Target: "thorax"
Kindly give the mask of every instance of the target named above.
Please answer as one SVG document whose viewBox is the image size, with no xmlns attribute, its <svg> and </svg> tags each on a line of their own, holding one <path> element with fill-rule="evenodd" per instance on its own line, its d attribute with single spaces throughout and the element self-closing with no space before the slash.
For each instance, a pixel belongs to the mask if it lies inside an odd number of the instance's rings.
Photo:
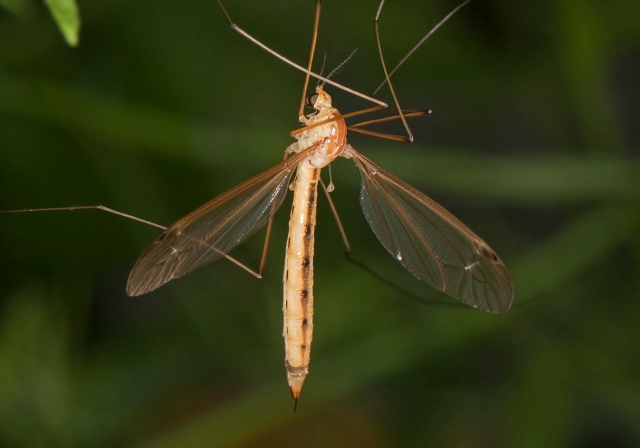
<svg viewBox="0 0 640 448">
<path fill-rule="evenodd" d="M 315 149 L 310 154 L 302 163 L 307 163 L 314 168 L 321 168 L 327 165 L 343 153 L 346 143 L 346 137 L 347 131 L 344 119 L 338 119 L 329 122 L 298 133 L 294 136 L 298 139 L 296 152 L 302 151 L 315 145 Z M 301 120 L 306 127 L 329 120 L 341 115 L 339 111 L 329 104 L 316 104 L 317 112 L 307 116 Z"/>
</svg>

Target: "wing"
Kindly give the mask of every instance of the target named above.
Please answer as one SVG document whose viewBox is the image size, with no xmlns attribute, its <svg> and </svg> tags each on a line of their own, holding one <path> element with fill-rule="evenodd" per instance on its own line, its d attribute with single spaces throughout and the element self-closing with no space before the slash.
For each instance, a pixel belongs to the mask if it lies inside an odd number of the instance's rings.
<svg viewBox="0 0 640 448">
<path fill-rule="evenodd" d="M 131 296 L 137 296 L 154 290 L 170 280 L 183 276 L 199 267 L 224 257 L 232 249 L 241 243 L 267 223 L 269 219 L 280 206 L 288 190 L 288 186 L 297 164 L 308 154 L 304 151 L 249 179 L 215 198 L 179 220 L 165 230 L 140 257 L 131 271 L 127 286 L 127 293 Z"/>
<path fill-rule="evenodd" d="M 360 170 L 362 178 L 360 201 L 364 214 L 372 229 L 382 244 L 402 265 L 419 279 L 473 307 L 492 312 L 502 312 L 508 310 L 513 300 L 513 285 L 507 268 L 493 250 L 480 238 L 444 208 L 419 191 L 377 166 L 371 161 L 351 148 L 348 152 Z"/>
</svg>

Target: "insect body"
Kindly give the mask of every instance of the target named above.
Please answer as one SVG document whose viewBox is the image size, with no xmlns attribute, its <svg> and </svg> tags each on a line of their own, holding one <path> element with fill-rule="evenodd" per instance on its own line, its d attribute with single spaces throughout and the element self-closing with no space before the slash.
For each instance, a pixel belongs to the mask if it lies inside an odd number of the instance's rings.
<svg viewBox="0 0 640 448">
<path fill-rule="evenodd" d="M 284 316 L 285 362 L 288 380 L 293 398 L 297 401 L 305 378 L 308 372 L 313 326 L 313 262 L 317 196 L 321 169 L 343 154 L 345 149 L 347 131 L 344 119 L 339 119 L 310 129 L 294 132 L 299 140 L 286 150 L 292 153 L 298 153 L 303 150 L 310 149 L 308 156 L 299 163 L 295 183 L 293 204 L 289 226 L 289 236 L 286 252 L 284 278 L 284 297 L 283 310 Z M 309 117 L 301 117 L 302 124 L 312 125 L 340 116 L 338 110 L 332 107 L 330 96 L 319 87 L 316 94 L 310 97 L 317 112 Z"/>
<path fill-rule="evenodd" d="M 287 375 L 293 398 L 297 400 L 308 371 L 313 327 L 313 251 L 317 195 L 321 169 L 339 156 L 353 159 L 360 171 L 362 179 L 360 202 L 366 218 L 379 240 L 403 266 L 421 280 L 471 306 L 491 312 L 501 312 L 509 308 L 513 297 L 513 286 L 507 269 L 492 249 L 466 226 L 433 200 L 384 170 L 352 148 L 346 141 L 347 127 L 338 110 L 332 106 L 330 96 L 321 88 L 310 98 L 317 113 L 301 118 L 303 127 L 291 133 L 299 140 L 286 149 L 292 156 L 270 169 L 238 185 L 182 218 L 164 231 L 141 256 L 132 270 L 127 287 L 128 295 L 139 295 L 153 290 L 170 280 L 185 275 L 198 267 L 226 256 L 235 247 L 266 224 L 281 204 L 295 170 L 294 192 L 284 270 L 284 331 Z"/>
<path fill-rule="evenodd" d="M 382 134 L 362 129 L 363 125 L 400 118 L 406 126 L 405 117 L 425 115 L 425 111 L 402 111 L 398 106 L 398 115 L 347 126 L 344 118 L 382 109 L 386 104 L 374 99 L 378 106 L 344 115 L 333 107 L 331 97 L 320 85 L 307 102 L 316 112 L 304 117 L 302 105 L 299 114 L 302 127 L 290 133 L 298 140 L 286 149 L 287 158 L 275 166 L 247 180 L 186 215 L 165 230 L 138 259 L 129 276 L 126 292 L 132 296 L 145 294 L 212 261 L 227 258 L 260 278 L 265 256 L 257 274 L 229 256 L 229 252 L 269 222 L 283 201 L 293 178 L 294 194 L 285 259 L 283 308 L 284 314 L 285 364 L 291 393 L 296 403 L 308 372 L 313 328 L 313 260 L 317 197 L 321 169 L 340 157 L 353 159 L 361 174 L 360 204 L 368 222 L 381 243 L 405 268 L 422 281 L 473 307 L 492 312 L 507 311 L 513 299 L 513 287 L 508 270 L 493 250 L 479 237 L 436 202 L 378 166 L 347 144 L 347 129 L 406 142 L 413 138 Z M 305 88 L 311 75 L 340 86 L 310 71 L 314 50 L 312 46 L 308 70 L 300 67 L 267 48 L 273 54 L 307 73 Z M 100 206 L 61 208 L 66 210 L 97 208 L 151 224 L 146 221 Z M 220 3 L 234 29 L 264 48 L 264 46 L 234 24 Z M 316 36 L 321 2 L 317 0 L 314 40 Z M 381 56 L 388 85 L 390 80 Z"/>
</svg>

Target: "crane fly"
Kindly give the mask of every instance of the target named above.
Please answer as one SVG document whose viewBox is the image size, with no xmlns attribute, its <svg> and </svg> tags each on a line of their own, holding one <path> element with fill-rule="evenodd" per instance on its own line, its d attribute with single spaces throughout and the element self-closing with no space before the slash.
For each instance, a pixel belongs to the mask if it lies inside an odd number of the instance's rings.
<svg viewBox="0 0 640 448">
<path fill-rule="evenodd" d="M 308 68 L 299 66 L 257 41 L 233 22 L 222 4 L 217 0 L 233 29 L 282 60 L 306 73 L 299 116 L 302 127 L 290 133 L 297 141 L 287 148 L 282 162 L 223 193 L 166 228 L 162 233 L 137 260 L 128 278 L 127 293 L 132 297 L 153 291 L 172 279 L 181 277 L 206 264 L 225 257 L 257 276 L 262 276 L 273 215 L 281 205 L 289 189 L 293 188 L 293 199 L 285 257 L 283 310 L 284 314 L 285 363 L 289 386 L 296 405 L 309 368 L 313 323 L 313 263 L 316 210 L 321 170 L 339 157 L 353 160 L 361 175 L 360 205 L 368 223 L 383 246 L 410 272 L 420 280 L 468 305 L 488 312 L 503 312 L 510 308 L 513 297 L 513 285 L 507 268 L 489 245 L 449 212 L 424 194 L 378 166 L 347 143 L 347 130 L 400 141 L 413 141 L 405 118 L 427 114 L 427 111 L 408 111 L 400 108 L 382 54 L 377 22 L 385 0 L 380 3 L 374 22 L 375 33 L 381 64 L 397 110 L 397 115 L 347 126 L 344 119 L 386 108 L 388 104 L 354 91 L 312 71 L 322 0 L 317 0 L 313 35 Z M 260 269 L 256 273 L 228 255 L 230 251 L 260 229 L 269 223 Z M 333 106 L 331 96 L 324 90 L 327 83 L 375 102 L 376 106 L 343 115 Z M 364 129 L 366 125 L 400 119 L 407 130 L 407 136 L 384 134 Z M 304 114 L 306 93 L 311 75 L 322 81 L 306 102 L 315 112 Z M 37 209 L 58 210 L 97 208 L 154 225 L 141 219 L 101 206 Z M 432 29 L 418 45 L 464 4 L 463 3 Z"/>
</svg>

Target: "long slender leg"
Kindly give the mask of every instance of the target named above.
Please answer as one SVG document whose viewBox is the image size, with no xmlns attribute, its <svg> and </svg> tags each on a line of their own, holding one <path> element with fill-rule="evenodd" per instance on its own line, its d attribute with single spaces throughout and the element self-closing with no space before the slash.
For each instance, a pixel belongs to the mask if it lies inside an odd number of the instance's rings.
<svg viewBox="0 0 640 448">
<path fill-rule="evenodd" d="M 266 261 L 272 228 L 273 224 L 274 214 L 272 213 L 267 225 L 267 227 L 263 249 L 260 263 L 258 272 L 261 278 L 264 273 L 264 270 L 266 265 Z M 286 160 L 290 152 L 288 148 L 284 153 L 283 160 Z"/>
<path fill-rule="evenodd" d="M 388 104 L 384 102 L 363 94 L 355 90 L 349 88 L 332 80 L 315 73 L 299 65 L 268 47 L 252 36 L 237 25 L 232 21 L 230 16 L 227 12 L 220 0 L 217 1 L 223 11 L 229 22 L 232 29 L 242 35 L 249 40 L 282 61 L 295 68 L 326 83 L 366 100 L 387 108 Z"/>
<path fill-rule="evenodd" d="M 348 130 L 380 138 L 403 142 L 407 142 L 409 141 L 407 136 L 401 135 L 382 133 L 366 129 L 362 129 L 362 127 L 383 122 L 410 117 L 422 116 L 431 114 L 431 110 L 418 110 L 414 111 L 409 110 L 403 111 L 402 116 L 401 114 L 369 120 L 351 125 L 346 127 Z"/>
<path fill-rule="evenodd" d="M 66 207 L 44 208 L 30 209 L 8 210 L 0 211 L 0 213 L 18 213 L 29 212 L 52 211 L 64 211 L 85 210 L 94 209 L 104 211 L 110 213 L 155 227 L 165 230 L 168 228 L 166 227 L 138 217 L 100 205 L 94 205 L 90 206 L 76 206 Z M 262 278 L 262 271 L 256 272 L 241 262 L 226 254 L 223 254 L 224 258 L 230 261 L 257 278 Z"/>
<path fill-rule="evenodd" d="M 365 121 L 354 124 L 348 126 L 349 129 L 358 128 L 375 124 L 383 122 L 395 120 L 400 118 L 400 115 L 395 115 L 369 120 Z M 402 112 L 405 118 L 429 115 L 433 112 L 430 110 L 406 110 Z"/>
<path fill-rule="evenodd" d="M 348 130 L 359 133 L 379 138 L 387 139 L 389 140 L 403 142 L 410 142 L 409 137 L 403 135 L 387 134 L 369 130 L 366 129 L 347 127 Z"/>
<path fill-rule="evenodd" d="M 297 139 L 297 135 L 301 133 L 317 127 L 322 126 L 331 122 L 359 115 L 373 112 L 378 111 L 384 109 L 379 106 L 375 106 L 363 109 L 345 114 L 338 115 L 326 120 L 324 120 L 302 127 L 290 132 L 290 136 Z"/>
<path fill-rule="evenodd" d="M 466 0 L 456 7 L 439 22 L 417 43 L 398 63 L 389 73 L 389 79 L 404 63 L 425 41 L 441 26 L 450 19 L 453 15 L 471 0 Z M 379 90 L 387 83 L 387 78 L 381 82 L 381 83 L 376 89 L 373 93 L 375 96 Z"/>
<path fill-rule="evenodd" d="M 268 222 L 262 254 L 258 272 L 260 278 L 262 278 L 266 264 L 266 262 L 270 240 L 273 222 L 273 214 Z"/>
<path fill-rule="evenodd" d="M 429 110 L 406 110 L 402 114 L 365 121 L 348 126 L 347 129 L 364 134 L 396 141 L 409 142 L 408 136 L 381 133 L 364 129 L 361 129 L 361 127 L 382 122 L 394 120 L 404 117 L 411 117 L 428 115 L 432 112 Z M 374 107 L 364 109 L 341 115 L 294 130 L 289 134 L 295 138 L 300 133 L 326 124 L 334 121 L 381 110 L 380 106 L 372 106 Z"/>
<path fill-rule="evenodd" d="M 298 115 L 298 117 L 302 117 L 304 114 L 304 109 L 306 101 L 306 94 L 310 78 L 310 73 L 312 68 L 317 42 L 321 12 L 321 0 L 317 0 L 316 5 L 314 22 L 311 47 L 307 68 L 308 72 L 306 73 Z"/>
<path fill-rule="evenodd" d="M 413 142 L 413 136 L 400 106 L 398 99 L 390 79 L 388 71 L 385 62 L 382 50 L 379 31 L 379 19 L 385 0 L 381 0 L 379 7 L 374 20 L 374 31 L 379 55 L 382 68 L 385 75 L 385 79 L 388 85 L 395 105 L 399 113 L 400 118 L 407 133 L 408 141 Z"/>
<path fill-rule="evenodd" d="M 100 210 L 120 216 L 165 230 L 167 229 L 167 227 L 151 222 L 135 216 L 131 215 L 100 205 L 93 205 L 89 206 L 81 206 L 59 207 L 29 209 L 7 210 L 0 211 L 0 213 L 22 213 L 29 212 L 52 211 L 65 211 L 82 210 L 95 209 Z"/>
<path fill-rule="evenodd" d="M 374 29 L 378 51 L 382 68 L 385 75 L 385 81 L 388 85 L 395 105 L 398 111 L 398 115 L 361 123 L 348 128 L 350 130 L 373 136 L 394 140 L 413 142 L 413 135 L 406 120 L 406 116 L 414 116 L 428 114 L 432 111 L 405 114 L 400 105 L 394 88 L 391 82 L 389 73 L 387 69 L 382 50 L 379 28 L 379 20 L 385 0 L 381 0 L 379 7 L 374 20 Z M 362 126 L 398 118 L 401 120 L 407 133 L 407 139 L 400 136 L 375 132 L 358 128 Z M 444 21 L 464 5 L 461 5 L 446 17 Z M 427 35 L 419 45 L 429 36 Z M 439 23 L 436 28 L 441 25 Z"/>
<path fill-rule="evenodd" d="M 351 253 L 351 247 L 345 232 L 344 227 L 340 219 L 339 215 L 328 190 L 321 178 L 320 183 L 327 199 L 331 210 L 333 214 L 344 244 L 346 253 Z"/>
</svg>

